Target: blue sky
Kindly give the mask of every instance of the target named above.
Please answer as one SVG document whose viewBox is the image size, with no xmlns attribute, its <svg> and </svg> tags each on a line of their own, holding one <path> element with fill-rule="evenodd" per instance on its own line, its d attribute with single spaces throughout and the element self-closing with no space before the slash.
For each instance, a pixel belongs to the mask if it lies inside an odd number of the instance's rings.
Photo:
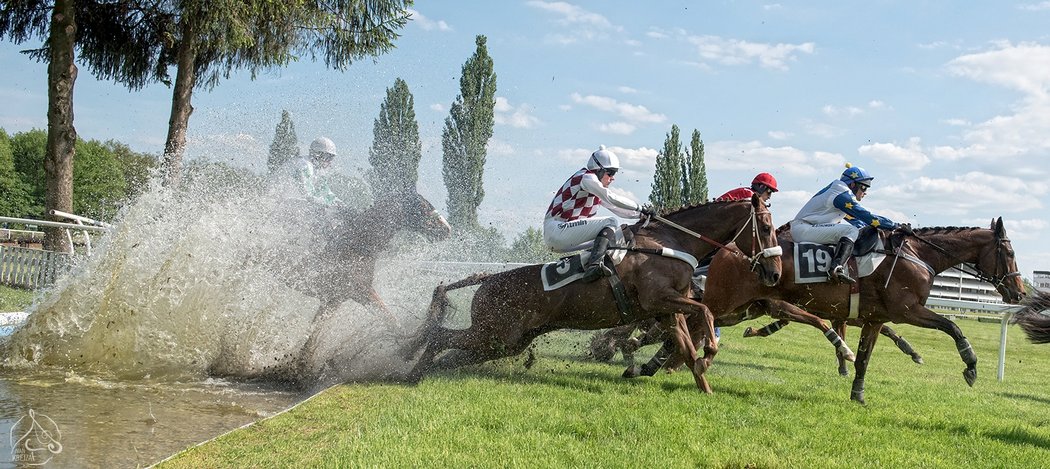
<svg viewBox="0 0 1050 469">
<path fill-rule="evenodd" d="M 291 111 L 303 147 L 316 135 L 330 135 L 341 151 L 337 167 L 353 173 L 366 168 L 373 123 L 386 90 L 401 76 L 413 93 L 424 149 L 419 190 L 443 209 L 445 196 L 440 167 L 442 124 L 457 93 L 461 67 L 474 51 L 474 35 L 485 34 L 498 78 L 497 122 L 485 169 L 486 197 L 479 210 L 481 223 L 501 228 L 509 239 L 528 226 L 539 227 L 552 194 L 600 143 L 616 150 L 625 168 L 613 186 L 643 201 L 648 197 L 656 155 L 673 123 L 681 127 L 684 142 L 695 128 L 703 135 L 711 195 L 745 184 L 759 171 L 773 172 L 782 186 L 771 207 L 778 223 L 789 221 L 808 197 L 842 172 L 846 161 L 865 168 L 877 178 L 864 204 L 874 212 L 919 226 L 987 226 L 993 217 L 1002 216 L 1018 253 L 1023 274 L 1050 269 L 1050 248 L 1040 242 L 1050 234 L 1048 162 L 1050 139 L 1050 1 L 961 3 L 944 1 L 796 2 L 474 1 L 418 2 L 395 51 L 340 72 L 306 60 L 252 81 L 245 73 L 236 75 L 211 92 L 196 92 L 187 155 L 261 168 L 282 109 Z M 94 79 L 83 65 L 75 90 L 75 124 L 81 137 L 122 140 L 138 150 L 159 153 L 164 143 L 171 91 L 159 84 L 135 93 Z M 38 43 L 19 45 L 0 43 L 0 125 L 10 133 L 46 126 L 46 69 L 16 52 Z"/>
</svg>

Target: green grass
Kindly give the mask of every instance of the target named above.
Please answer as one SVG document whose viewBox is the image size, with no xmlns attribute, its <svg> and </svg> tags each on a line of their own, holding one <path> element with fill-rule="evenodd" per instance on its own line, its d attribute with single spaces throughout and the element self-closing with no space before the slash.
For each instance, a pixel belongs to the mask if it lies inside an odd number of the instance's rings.
<svg viewBox="0 0 1050 469">
<path fill-rule="evenodd" d="M 18 289 L 0 285 L 0 312 L 5 312 L 24 311 L 32 302 L 34 292 L 30 290 Z"/>
<path fill-rule="evenodd" d="M 967 387 L 960 373 L 964 367 L 948 335 L 901 325 L 895 328 L 924 356 L 926 365 L 916 365 L 884 337 L 876 346 L 867 377 L 866 407 L 848 401 L 851 379 L 837 376 L 832 346 L 814 329 L 796 324 L 767 339 L 741 339 L 742 327 L 723 329 L 722 349 L 709 376 L 716 394 L 699 394 L 690 375 L 683 372 L 633 380 L 620 379 L 623 366 L 581 360 L 586 334 L 558 333 L 539 340 L 537 364 L 525 371 L 520 358 L 427 377 L 419 386 L 351 384 L 334 387 L 292 410 L 182 453 L 161 467 L 492 467 L 828 467 L 1043 467 L 1050 458 L 1050 386 L 1050 347 L 1027 344 L 1020 330 L 1011 326 L 1005 382 L 995 381 L 999 325 L 965 320 L 958 322 L 977 349 L 979 376 L 974 388 Z M 855 345 L 859 329 L 851 329 L 850 343 Z"/>
</svg>

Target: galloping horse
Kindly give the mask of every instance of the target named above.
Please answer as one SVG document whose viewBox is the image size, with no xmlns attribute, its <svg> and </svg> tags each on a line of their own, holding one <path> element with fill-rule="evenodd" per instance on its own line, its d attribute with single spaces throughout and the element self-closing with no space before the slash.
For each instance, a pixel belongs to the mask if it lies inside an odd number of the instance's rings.
<svg viewBox="0 0 1050 469">
<path fill-rule="evenodd" d="M 857 318 L 862 324 L 861 339 L 855 362 L 856 373 L 851 392 L 851 399 L 864 404 L 864 382 L 868 361 L 883 324 L 887 322 L 902 323 L 941 330 L 952 337 L 966 366 L 962 376 L 971 387 L 976 379 L 976 355 L 956 324 L 924 306 L 936 274 L 960 264 L 972 264 L 972 275 L 993 285 L 1006 303 L 1017 303 L 1023 298 L 1025 290 L 1018 271 L 1013 249 L 1000 218 L 992 221 L 991 229 L 946 227 L 916 229 L 913 235 L 879 232 L 883 241 L 892 251 L 888 256 L 897 257 L 896 262 L 888 257 L 871 275 L 859 279 L 859 303 L 856 307 Z M 793 246 L 788 242 L 782 245 L 784 252 L 784 277 L 780 285 L 774 288 L 752 282 L 740 282 L 741 265 L 729 251 L 717 253 L 712 261 L 704 302 L 710 309 L 717 325 L 730 325 L 765 314 L 810 324 L 821 329 L 832 343 L 841 350 L 840 339 L 820 318 L 845 321 L 851 319 L 850 285 L 836 283 L 798 284 L 794 280 Z M 672 353 L 666 343 L 655 359 L 662 361 Z M 660 365 L 651 363 L 644 368 L 655 371 Z"/>
<path fill-rule="evenodd" d="M 1042 312 L 1050 309 L 1050 293 L 1039 290 L 1036 293 L 1024 301 L 1024 308 L 1013 316 L 1013 321 L 1019 325 L 1032 343 L 1041 344 L 1050 343 L 1050 317 Z"/>
<path fill-rule="evenodd" d="M 533 265 L 493 274 L 479 274 L 435 289 L 428 317 L 413 340 L 402 349 L 407 361 L 424 349 L 409 378 L 417 379 L 433 368 L 448 368 L 478 363 L 520 353 L 539 335 L 557 329 L 598 329 L 655 317 L 661 317 L 668 329 L 675 327 L 678 346 L 689 357 L 698 389 L 710 392 L 704 373 L 718 349 L 713 340 L 703 340 L 704 357 L 698 357 L 683 316 L 690 315 L 700 331 L 699 338 L 713 338 L 713 321 L 707 308 L 687 295 L 694 264 L 660 254 L 675 250 L 701 258 L 725 243 L 736 242 L 749 266 L 746 276 L 753 277 L 756 270 L 762 284 L 773 285 L 780 279 L 781 265 L 770 212 L 756 196 L 749 200 L 710 203 L 691 207 L 629 227 L 635 243 L 615 270 L 625 290 L 625 310 L 620 309 L 615 295 L 608 282 L 574 283 L 546 292 L 541 283 L 541 265 Z M 453 330 L 441 327 L 448 305 L 447 291 L 479 284 L 471 305 L 471 327 L 465 330 Z M 453 349 L 436 362 L 438 353 Z"/>
</svg>

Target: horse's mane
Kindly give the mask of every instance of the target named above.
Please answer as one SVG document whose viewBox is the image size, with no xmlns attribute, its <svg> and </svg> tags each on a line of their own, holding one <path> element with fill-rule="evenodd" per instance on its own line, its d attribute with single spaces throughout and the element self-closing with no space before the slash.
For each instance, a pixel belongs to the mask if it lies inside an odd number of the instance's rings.
<svg viewBox="0 0 1050 469">
<path fill-rule="evenodd" d="M 936 234 L 943 233 L 947 234 L 964 231 L 969 231 L 986 229 L 988 228 L 972 227 L 956 227 L 952 226 L 946 227 L 939 227 L 930 227 L 914 228 L 914 232 L 917 234 Z"/>
<path fill-rule="evenodd" d="M 673 211 L 661 213 L 658 214 L 662 217 L 670 217 L 685 212 L 700 208 L 705 208 L 718 205 L 723 205 L 731 203 L 736 203 L 744 201 L 748 201 L 751 199 L 741 199 L 737 200 L 714 200 L 704 203 L 695 204 L 681 207 Z M 645 223 L 643 219 L 641 219 L 633 225 L 639 227 Z"/>
</svg>

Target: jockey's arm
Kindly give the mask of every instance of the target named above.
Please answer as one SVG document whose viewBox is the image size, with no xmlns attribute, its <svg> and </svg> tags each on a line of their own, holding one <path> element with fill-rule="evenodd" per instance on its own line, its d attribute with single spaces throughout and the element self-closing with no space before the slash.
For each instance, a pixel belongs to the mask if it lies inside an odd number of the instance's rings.
<svg viewBox="0 0 1050 469">
<path fill-rule="evenodd" d="M 898 225 L 894 222 L 884 217 L 873 214 L 863 207 L 850 192 L 844 192 L 836 196 L 833 202 L 834 206 L 845 213 L 847 216 L 852 217 L 862 224 L 849 222 L 859 227 L 866 226 L 871 226 L 882 229 L 893 230 Z"/>
<path fill-rule="evenodd" d="M 604 203 L 601 204 L 618 216 L 625 218 L 641 218 L 641 206 L 636 202 L 626 197 L 615 194 L 602 185 L 598 178 L 592 174 L 586 174 L 581 181 L 581 188 L 586 191 L 596 196 Z"/>
</svg>

